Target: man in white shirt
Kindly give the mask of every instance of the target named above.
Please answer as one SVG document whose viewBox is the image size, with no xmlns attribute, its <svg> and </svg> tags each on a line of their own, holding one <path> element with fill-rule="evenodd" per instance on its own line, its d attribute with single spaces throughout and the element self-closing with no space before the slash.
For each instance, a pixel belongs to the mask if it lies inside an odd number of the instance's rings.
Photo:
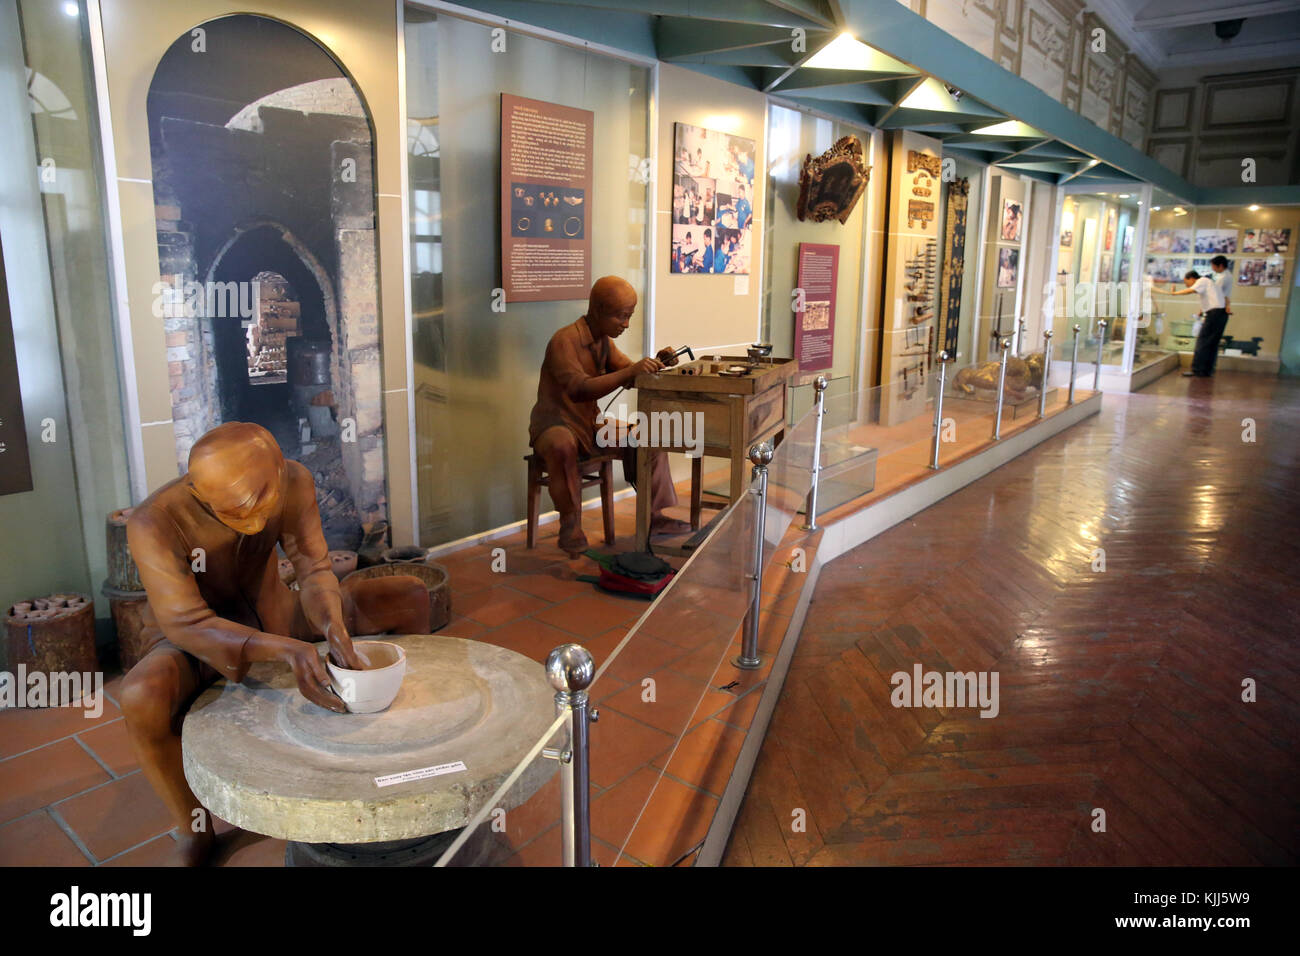
<svg viewBox="0 0 1300 956">
<path fill-rule="evenodd" d="M 1196 341 L 1190 370 L 1182 374 L 1186 376 L 1209 377 L 1213 375 L 1220 343 L 1228 319 L 1223 292 L 1214 280 L 1206 276 L 1201 276 L 1194 270 L 1189 270 L 1184 277 L 1184 289 L 1171 288 L 1170 294 L 1175 295 L 1195 294 L 1199 297 L 1202 314 L 1202 325 Z"/>
<path fill-rule="evenodd" d="M 1230 262 L 1224 255 L 1216 255 L 1210 262 L 1213 273 L 1211 277 L 1219 287 L 1224 299 L 1224 306 L 1227 313 L 1231 316 L 1231 299 L 1234 286 L 1234 279 L 1233 272 L 1230 266 Z"/>
</svg>

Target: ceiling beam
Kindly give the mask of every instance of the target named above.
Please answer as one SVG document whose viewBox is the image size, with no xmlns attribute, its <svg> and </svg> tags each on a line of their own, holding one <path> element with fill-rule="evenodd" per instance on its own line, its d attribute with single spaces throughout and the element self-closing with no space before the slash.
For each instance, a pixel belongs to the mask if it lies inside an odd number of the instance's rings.
<svg viewBox="0 0 1300 956">
<path fill-rule="evenodd" d="M 655 22 L 654 32 L 656 48 L 660 59 L 671 60 L 688 56 L 697 56 L 769 45 L 790 45 L 790 32 L 784 28 L 750 24 L 712 24 L 704 28 L 698 21 L 674 17 L 661 17 Z"/>
</svg>

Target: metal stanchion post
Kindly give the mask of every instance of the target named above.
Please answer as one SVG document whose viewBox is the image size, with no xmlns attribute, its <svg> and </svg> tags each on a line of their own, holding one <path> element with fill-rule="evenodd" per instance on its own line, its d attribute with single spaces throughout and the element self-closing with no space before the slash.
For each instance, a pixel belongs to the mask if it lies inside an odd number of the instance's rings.
<svg viewBox="0 0 1300 956">
<path fill-rule="evenodd" d="M 946 365 L 950 358 L 946 351 L 941 351 L 937 357 L 940 365 L 936 401 L 932 452 L 930 468 L 938 471 L 939 465 L 943 405 L 946 377 Z"/>
<path fill-rule="evenodd" d="M 816 522 L 819 475 L 821 468 L 821 454 L 824 411 L 824 395 L 829 383 L 825 377 L 820 375 L 814 380 L 816 425 L 813 450 L 811 482 L 805 506 L 806 519 L 802 529 L 806 531 L 819 530 Z"/>
<path fill-rule="evenodd" d="M 995 418 L 992 436 L 993 440 L 1000 440 L 1000 436 L 1004 398 L 1004 391 L 1010 344 L 1010 339 L 1003 338 L 998 344 L 1001 353 Z"/>
<path fill-rule="evenodd" d="M 1107 325 L 1105 319 L 1100 319 L 1097 324 L 1098 332 L 1098 343 L 1093 386 L 1093 392 L 1099 391 L 1103 349 L 1105 341 L 1105 336 Z"/>
<path fill-rule="evenodd" d="M 566 644 L 553 649 L 546 661 L 547 676 L 555 691 L 556 715 L 567 713 L 568 747 L 563 752 L 545 751 L 543 755 L 558 758 L 561 763 L 562 833 L 564 866 L 591 867 L 589 743 L 589 722 L 596 722 L 599 717 L 598 711 L 590 709 L 587 689 L 594 678 L 594 661 L 589 651 L 579 644 Z"/>
<path fill-rule="evenodd" d="M 773 457 L 773 448 L 769 442 L 764 441 L 750 447 L 748 456 L 753 466 L 751 483 L 757 486 L 749 491 L 756 496 L 756 506 L 751 605 L 744 619 L 742 651 L 732 662 L 739 669 L 752 670 L 761 666 L 758 644 L 765 535 L 765 515 L 767 491 L 767 468 Z"/>
<path fill-rule="evenodd" d="M 1040 386 L 1040 393 L 1038 415 L 1040 419 L 1045 417 L 1046 404 L 1051 365 L 1051 340 L 1054 334 L 1050 329 L 1044 331 L 1044 357 L 1042 379 Z"/>
<path fill-rule="evenodd" d="M 1072 405 L 1074 401 L 1075 382 L 1078 358 L 1079 340 L 1081 329 L 1080 325 L 1076 324 L 1073 327 L 1073 341 L 1067 401 L 1067 405 Z"/>
</svg>

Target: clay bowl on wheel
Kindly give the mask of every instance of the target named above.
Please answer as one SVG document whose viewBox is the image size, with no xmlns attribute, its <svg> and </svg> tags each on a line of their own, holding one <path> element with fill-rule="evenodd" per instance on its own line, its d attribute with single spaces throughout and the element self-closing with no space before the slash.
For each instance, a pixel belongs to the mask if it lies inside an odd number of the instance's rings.
<svg viewBox="0 0 1300 956">
<path fill-rule="evenodd" d="M 332 679 L 333 689 L 344 702 L 349 713 L 377 713 L 389 707 L 399 692 L 406 669 L 406 655 L 401 647 L 393 643 L 378 641 L 354 641 L 353 646 L 367 669 L 357 670 L 338 667 L 327 656 L 326 665 Z"/>
</svg>

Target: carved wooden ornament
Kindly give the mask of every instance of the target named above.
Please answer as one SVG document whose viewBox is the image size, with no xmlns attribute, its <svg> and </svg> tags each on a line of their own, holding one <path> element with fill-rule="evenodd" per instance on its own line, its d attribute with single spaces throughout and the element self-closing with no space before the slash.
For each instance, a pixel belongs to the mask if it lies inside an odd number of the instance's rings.
<svg viewBox="0 0 1300 956">
<path fill-rule="evenodd" d="M 800 190 L 796 212 L 800 222 L 810 218 L 817 223 L 833 218 L 844 224 L 854 209 L 869 182 L 871 167 L 865 165 L 863 144 L 857 137 L 849 135 L 841 138 L 826 152 L 815 159 L 809 153 L 803 163 L 800 180 Z"/>
</svg>

